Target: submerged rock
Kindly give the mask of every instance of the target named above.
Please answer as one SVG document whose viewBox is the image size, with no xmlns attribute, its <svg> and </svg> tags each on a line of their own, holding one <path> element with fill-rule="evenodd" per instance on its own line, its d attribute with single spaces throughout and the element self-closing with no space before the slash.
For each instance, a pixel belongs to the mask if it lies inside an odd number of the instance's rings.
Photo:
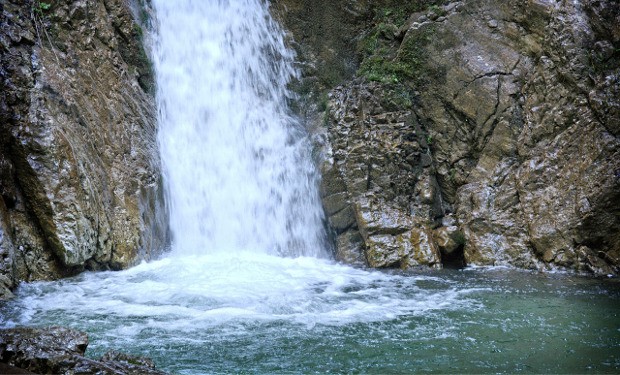
<svg viewBox="0 0 620 375">
<path fill-rule="evenodd" d="M 145 374 L 162 375 L 166 373 L 155 369 L 152 361 L 148 358 L 133 356 L 113 351 L 106 353 L 100 360 L 94 360 L 84 357 L 88 343 L 88 338 L 85 333 L 68 328 L 58 327 L 49 328 L 20 328 L 0 330 L 0 362 L 6 366 L 7 373 L 17 373 L 64 374 L 104 374 L 108 375 L 125 374 Z M 15 368 L 25 370 L 30 372 L 19 372 Z M 4 371 L 2 366 L 0 371 Z"/>
</svg>

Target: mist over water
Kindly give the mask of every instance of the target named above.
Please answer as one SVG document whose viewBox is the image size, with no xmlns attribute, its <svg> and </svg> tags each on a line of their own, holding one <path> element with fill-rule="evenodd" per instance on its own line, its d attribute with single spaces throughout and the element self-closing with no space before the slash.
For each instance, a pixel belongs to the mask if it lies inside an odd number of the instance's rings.
<svg viewBox="0 0 620 375">
<path fill-rule="evenodd" d="M 164 258 L 120 272 L 85 273 L 69 279 L 21 284 L 12 301 L 0 306 L 0 327 L 63 325 L 89 332 L 90 342 L 87 354 L 96 358 L 111 349 L 152 357 L 160 369 L 178 374 L 255 373 L 617 373 L 620 369 L 620 286 L 617 280 L 595 280 L 567 275 L 482 269 L 402 272 L 355 269 L 332 261 L 327 254 L 315 171 L 307 132 L 286 106 L 292 97 L 286 86 L 296 74 L 292 64 L 294 56 L 284 46 L 282 32 L 269 15 L 267 2 L 250 0 L 153 0 L 159 23 L 154 52 L 158 86 L 159 140 L 174 238 L 172 251 Z"/>
<path fill-rule="evenodd" d="M 270 16 L 267 3 L 259 0 L 215 1 L 185 0 L 180 1 L 154 1 L 159 23 L 155 46 L 155 64 L 157 76 L 159 115 L 159 140 L 169 207 L 174 251 L 181 254 L 232 253 L 245 251 L 284 256 L 325 256 L 325 233 L 322 222 L 323 215 L 317 191 L 317 172 L 311 157 L 311 145 L 305 130 L 286 105 L 292 96 L 287 85 L 298 74 L 293 67 L 293 54 L 284 46 L 283 33 Z"/>
</svg>

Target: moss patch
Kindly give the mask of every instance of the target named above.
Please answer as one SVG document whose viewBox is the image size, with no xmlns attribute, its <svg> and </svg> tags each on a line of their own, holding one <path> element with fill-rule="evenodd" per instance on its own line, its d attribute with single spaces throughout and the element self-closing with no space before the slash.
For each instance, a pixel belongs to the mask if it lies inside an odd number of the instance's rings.
<svg viewBox="0 0 620 375">
<path fill-rule="evenodd" d="M 429 77 L 436 74 L 427 65 L 427 55 L 423 47 L 431 42 L 435 30 L 433 26 L 429 26 L 422 30 L 415 36 L 407 36 L 397 47 L 391 46 L 387 43 L 382 43 L 385 45 L 379 45 L 380 41 L 377 37 L 376 41 L 377 47 L 373 48 L 371 53 L 364 57 L 361 63 L 357 74 L 364 77 L 369 80 L 384 83 L 407 83 L 415 85 L 423 84 Z M 372 50 L 369 46 L 366 46 L 366 51 Z"/>
<path fill-rule="evenodd" d="M 374 14 L 373 25 L 369 30 L 360 40 L 357 47 L 360 63 L 357 75 L 369 80 L 387 84 L 404 84 L 410 86 L 417 86 L 422 84 L 437 73 L 428 67 L 424 47 L 432 42 L 435 31 L 433 24 L 421 29 L 414 35 L 410 33 L 403 40 L 399 40 L 398 30 L 402 27 L 409 16 L 414 13 L 425 10 L 440 15 L 444 10 L 438 6 L 446 1 L 412 1 L 405 4 L 389 1 L 378 6 Z"/>
</svg>

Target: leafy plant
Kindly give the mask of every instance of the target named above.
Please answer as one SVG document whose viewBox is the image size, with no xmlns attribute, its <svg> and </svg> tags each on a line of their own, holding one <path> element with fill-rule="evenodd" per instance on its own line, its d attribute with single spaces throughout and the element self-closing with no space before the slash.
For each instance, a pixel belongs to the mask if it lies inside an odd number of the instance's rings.
<svg viewBox="0 0 620 375">
<path fill-rule="evenodd" d="M 52 5 L 51 3 L 44 2 L 40 1 L 36 1 L 34 4 L 34 11 L 41 15 L 46 11 L 50 10 Z"/>
</svg>

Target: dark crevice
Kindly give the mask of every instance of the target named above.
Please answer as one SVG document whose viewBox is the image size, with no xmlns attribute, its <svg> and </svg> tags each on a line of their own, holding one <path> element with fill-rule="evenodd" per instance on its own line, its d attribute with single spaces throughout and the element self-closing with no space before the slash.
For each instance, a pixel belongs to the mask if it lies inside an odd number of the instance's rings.
<svg viewBox="0 0 620 375">
<path fill-rule="evenodd" d="M 596 120 L 607 132 L 617 138 L 619 134 L 616 134 L 610 129 L 606 123 L 600 116 L 596 110 L 595 110 L 593 105 L 591 102 L 589 95 L 585 94 L 584 96 L 588 104 L 588 107 Z"/>
<path fill-rule="evenodd" d="M 488 77 L 503 76 L 507 76 L 512 75 L 512 73 L 499 71 L 493 71 L 491 72 L 485 73 L 475 76 L 472 80 L 468 81 L 464 81 L 467 85 L 471 84 L 477 80 Z"/>
<path fill-rule="evenodd" d="M 501 113 L 498 113 L 501 100 L 501 79 L 498 79 L 497 82 L 496 96 L 496 100 L 493 112 L 480 124 L 483 129 L 489 121 L 492 121 L 490 127 L 489 131 L 486 132 L 486 134 L 482 135 L 482 141 L 480 147 L 480 151 L 484 150 L 492 136 L 495 131 L 496 127 L 499 122 L 499 118 Z"/>
<path fill-rule="evenodd" d="M 441 253 L 441 260 L 443 268 L 448 269 L 461 269 L 466 267 L 466 262 L 464 256 L 464 245 L 460 245 L 459 247 L 450 253 Z"/>
</svg>

